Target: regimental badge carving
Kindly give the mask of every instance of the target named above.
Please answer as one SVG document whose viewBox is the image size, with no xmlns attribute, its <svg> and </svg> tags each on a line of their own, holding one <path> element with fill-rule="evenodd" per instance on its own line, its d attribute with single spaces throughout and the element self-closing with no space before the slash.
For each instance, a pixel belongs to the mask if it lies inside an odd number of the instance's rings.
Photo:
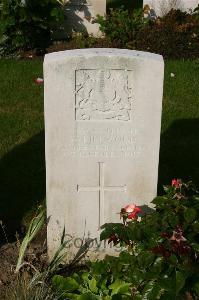
<svg viewBox="0 0 199 300">
<path fill-rule="evenodd" d="M 76 109 L 75 113 L 76 117 L 76 120 L 91 120 L 95 121 L 102 120 L 113 120 L 128 121 L 131 119 L 132 97 L 131 93 L 132 89 L 129 85 L 129 73 L 132 71 L 126 70 L 121 70 L 115 69 L 107 70 L 87 69 L 82 70 L 76 70 Z"/>
</svg>

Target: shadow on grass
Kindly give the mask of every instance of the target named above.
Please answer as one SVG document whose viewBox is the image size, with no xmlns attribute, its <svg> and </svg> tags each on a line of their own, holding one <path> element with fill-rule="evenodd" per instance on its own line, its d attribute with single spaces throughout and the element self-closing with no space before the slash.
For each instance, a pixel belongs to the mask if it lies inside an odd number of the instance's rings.
<svg viewBox="0 0 199 300">
<path fill-rule="evenodd" d="M 173 177 L 174 178 L 180 178 L 184 180 L 192 180 L 199 188 L 199 119 L 183 119 L 174 121 L 168 129 L 161 137 L 160 155 L 159 172 L 159 194 L 162 190 L 162 184 L 170 184 Z"/>
<path fill-rule="evenodd" d="M 0 219 L 5 226 L 5 231 L 8 236 L 9 241 L 11 241 L 16 231 L 20 233 L 21 229 L 21 222 L 23 218 L 30 210 L 38 205 L 45 197 L 45 161 L 44 132 L 40 132 L 25 143 L 16 147 L 3 157 L 0 161 Z M 0 244 L 6 241 L 2 231 L 0 226 Z"/>
</svg>

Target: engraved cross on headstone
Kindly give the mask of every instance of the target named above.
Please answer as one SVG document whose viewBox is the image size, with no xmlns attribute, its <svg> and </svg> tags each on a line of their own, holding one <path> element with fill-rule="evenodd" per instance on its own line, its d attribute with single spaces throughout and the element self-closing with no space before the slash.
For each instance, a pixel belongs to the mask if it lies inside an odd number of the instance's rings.
<svg viewBox="0 0 199 300">
<path fill-rule="evenodd" d="M 105 191 L 113 192 L 116 191 L 120 191 L 125 192 L 127 191 L 127 187 L 126 185 L 122 186 L 105 186 L 105 163 L 101 162 L 99 162 L 99 185 L 97 186 L 89 187 L 91 186 L 84 187 L 77 185 L 77 191 L 80 192 L 99 192 L 99 227 L 104 224 L 104 219 L 105 201 Z"/>
</svg>

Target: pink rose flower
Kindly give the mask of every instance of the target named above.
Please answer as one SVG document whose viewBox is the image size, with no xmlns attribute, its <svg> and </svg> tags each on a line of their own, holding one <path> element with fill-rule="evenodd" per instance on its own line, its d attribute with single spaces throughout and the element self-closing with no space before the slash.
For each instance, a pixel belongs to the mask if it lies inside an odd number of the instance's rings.
<svg viewBox="0 0 199 300">
<path fill-rule="evenodd" d="M 130 219 L 136 219 L 136 221 L 138 217 L 137 215 L 141 212 L 143 211 L 140 208 L 134 204 L 130 204 L 121 209 L 122 214 L 127 214 L 127 218 Z"/>
<path fill-rule="evenodd" d="M 139 208 L 140 207 L 135 206 L 134 211 L 128 214 L 128 219 L 137 219 L 138 218 L 137 214 L 143 211 Z"/>
<path fill-rule="evenodd" d="M 172 186 L 176 188 L 179 188 L 181 183 L 182 182 L 178 179 L 173 179 L 172 182 Z"/>
<path fill-rule="evenodd" d="M 136 206 L 135 204 L 130 204 L 126 206 L 122 209 L 126 212 L 124 213 L 132 213 L 134 210 Z"/>
</svg>

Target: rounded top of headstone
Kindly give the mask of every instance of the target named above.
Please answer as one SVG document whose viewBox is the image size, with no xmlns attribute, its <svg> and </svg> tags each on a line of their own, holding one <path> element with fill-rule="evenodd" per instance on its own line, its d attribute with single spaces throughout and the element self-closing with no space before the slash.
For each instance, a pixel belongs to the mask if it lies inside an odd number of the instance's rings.
<svg viewBox="0 0 199 300">
<path fill-rule="evenodd" d="M 112 48 L 88 48 L 86 49 L 78 49 L 62 51 L 52 53 L 48 54 L 45 55 L 45 61 L 49 62 L 52 61 L 57 61 L 65 59 L 63 58 L 76 57 L 91 57 L 95 56 L 99 57 L 100 56 L 111 57 L 120 56 L 118 57 L 138 58 L 151 60 L 163 62 L 163 58 L 161 55 L 148 52 L 124 49 Z"/>
</svg>

